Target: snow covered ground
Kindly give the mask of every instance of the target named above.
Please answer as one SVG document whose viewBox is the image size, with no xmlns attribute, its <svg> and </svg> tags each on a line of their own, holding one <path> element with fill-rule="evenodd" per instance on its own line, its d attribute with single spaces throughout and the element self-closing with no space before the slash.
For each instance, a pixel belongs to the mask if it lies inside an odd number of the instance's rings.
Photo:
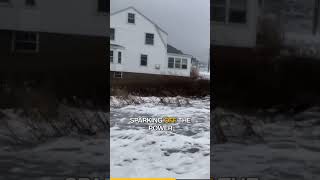
<svg viewBox="0 0 320 180">
<path fill-rule="evenodd" d="M 165 177 L 194 179 L 209 178 L 210 170 L 210 98 L 208 97 L 201 99 L 187 99 L 179 97 L 169 98 L 145 97 L 139 97 L 139 102 L 143 101 L 143 103 L 137 104 L 127 105 L 119 107 L 119 103 L 116 98 L 112 98 L 111 103 L 111 116 L 110 121 L 111 125 L 110 138 L 110 161 L 111 177 Z M 179 117 L 184 118 L 191 117 L 192 124 L 178 123 L 174 125 L 175 131 L 150 131 L 147 124 L 129 124 L 129 117 L 166 117 L 164 116 Z"/>
<path fill-rule="evenodd" d="M 199 71 L 199 78 L 201 79 L 205 79 L 210 80 L 210 72 L 206 71 Z"/>
<path fill-rule="evenodd" d="M 31 110 L 25 111 L 21 109 L 0 109 L 0 180 L 15 180 L 19 179 L 34 180 L 58 180 L 65 179 L 69 177 L 98 177 L 102 178 L 109 175 L 108 169 L 109 163 L 109 150 L 107 134 L 108 113 L 97 111 L 60 105 L 58 110 L 59 116 L 52 119 L 47 117 L 35 110 Z"/>
<path fill-rule="evenodd" d="M 297 114 L 283 113 L 267 113 L 270 115 L 247 115 L 234 113 L 219 109 L 220 113 L 224 113 L 223 128 L 230 141 L 225 144 L 212 144 L 211 153 L 212 158 L 211 167 L 212 174 L 219 177 L 232 176 L 241 177 L 245 176 L 254 177 L 259 177 L 264 180 L 283 179 L 288 179 L 299 180 L 303 179 L 307 180 L 320 179 L 320 108 L 311 108 L 303 112 Z M 244 129 L 239 123 L 242 118 L 248 118 L 253 124 L 254 130 L 263 138 L 251 137 L 247 137 L 242 135 Z"/>
<path fill-rule="evenodd" d="M 284 45 L 290 48 L 288 53 L 291 55 L 295 55 L 301 57 L 303 57 L 320 58 L 320 35 L 313 35 L 309 33 L 303 33 L 287 32 L 285 35 L 285 40 Z"/>
</svg>

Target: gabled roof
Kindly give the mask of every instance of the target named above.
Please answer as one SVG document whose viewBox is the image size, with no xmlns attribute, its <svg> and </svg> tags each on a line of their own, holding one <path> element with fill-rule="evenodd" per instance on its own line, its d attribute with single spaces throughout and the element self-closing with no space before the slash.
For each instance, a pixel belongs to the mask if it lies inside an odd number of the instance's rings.
<svg viewBox="0 0 320 180">
<path fill-rule="evenodd" d="M 168 34 L 168 33 L 160 27 L 154 22 L 150 19 L 135 8 L 133 6 L 129 6 L 131 7 L 128 7 L 124 9 L 119 10 L 112 13 L 111 12 L 111 16 L 127 10 L 129 9 L 133 9 L 134 10 L 150 22 L 158 29 L 165 33 L 167 36 Z"/>
<path fill-rule="evenodd" d="M 116 49 L 125 49 L 125 47 L 117 44 L 110 44 L 110 47 Z"/>
<path fill-rule="evenodd" d="M 177 49 L 169 44 L 167 44 L 167 53 L 181 54 L 183 54 L 183 52 L 182 51 Z"/>
<path fill-rule="evenodd" d="M 167 44 L 167 53 L 170 54 L 177 55 L 181 56 L 190 57 L 190 58 L 194 56 L 187 54 L 184 53 L 180 50 L 176 48 L 169 44 Z"/>
</svg>

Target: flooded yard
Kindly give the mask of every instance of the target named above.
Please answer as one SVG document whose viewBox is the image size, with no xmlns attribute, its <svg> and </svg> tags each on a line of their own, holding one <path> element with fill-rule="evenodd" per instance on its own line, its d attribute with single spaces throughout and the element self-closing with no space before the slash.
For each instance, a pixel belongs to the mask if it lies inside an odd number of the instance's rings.
<svg viewBox="0 0 320 180">
<path fill-rule="evenodd" d="M 224 118 L 222 125 L 227 137 L 229 138 L 229 142 L 222 144 L 212 144 L 211 149 L 211 154 L 212 158 L 211 165 L 211 171 L 213 176 L 220 177 L 232 176 L 237 177 L 258 177 L 264 180 L 288 179 L 305 180 L 319 179 L 320 175 L 320 108 L 311 108 L 302 112 L 294 114 L 288 112 L 276 113 L 268 113 L 268 115 L 245 115 L 219 109 L 217 110 L 219 114 L 228 114 L 228 118 Z M 241 124 L 242 118 L 247 118 L 252 122 L 253 128 L 260 137 L 252 136 L 243 136 L 243 128 Z"/>
<path fill-rule="evenodd" d="M 154 97 L 140 99 L 143 103 L 115 107 L 117 103 L 115 101 L 114 106 L 111 110 L 111 116 L 110 120 L 111 124 L 110 139 L 111 152 L 110 159 L 111 177 L 158 177 L 189 178 L 209 178 L 210 172 L 210 97 L 201 98 L 191 98 L 189 99 L 176 97 L 163 99 Z M 132 123 L 128 119 L 136 117 L 166 117 L 191 118 L 191 123 L 184 123 L 180 122 L 174 123 L 174 131 L 156 131 L 147 129 L 150 124 L 140 123 L 141 124 Z"/>
</svg>

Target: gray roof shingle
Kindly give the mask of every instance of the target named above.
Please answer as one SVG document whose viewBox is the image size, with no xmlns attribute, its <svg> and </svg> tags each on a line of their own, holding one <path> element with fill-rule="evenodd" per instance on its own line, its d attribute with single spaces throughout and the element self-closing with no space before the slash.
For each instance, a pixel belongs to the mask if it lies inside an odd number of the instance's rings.
<svg viewBox="0 0 320 180">
<path fill-rule="evenodd" d="M 169 44 L 167 44 L 167 53 L 183 54 L 184 54 L 182 51 L 177 49 Z"/>
</svg>

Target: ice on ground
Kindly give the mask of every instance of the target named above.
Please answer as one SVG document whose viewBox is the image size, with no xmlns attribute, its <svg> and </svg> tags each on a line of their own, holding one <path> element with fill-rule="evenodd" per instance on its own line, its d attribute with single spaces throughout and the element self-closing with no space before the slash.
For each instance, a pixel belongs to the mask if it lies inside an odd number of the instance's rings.
<svg viewBox="0 0 320 180">
<path fill-rule="evenodd" d="M 159 104 L 158 98 L 152 97 L 146 97 L 143 104 L 128 105 L 123 107 L 112 108 L 110 122 L 111 122 L 110 141 L 111 150 L 110 151 L 110 161 L 111 177 L 162 177 L 185 178 L 189 179 L 194 178 L 198 179 L 210 177 L 210 100 L 209 96 L 203 99 L 188 99 L 188 103 L 182 105 L 178 105 L 173 103 L 165 104 Z M 185 124 L 179 123 L 175 125 L 175 131 L 149 131 L 146 124 L 129 124 L 129 117 L 166 117 L 164 116 L 183 117 L 191 117 L 193 124 Z M 174 97 L 171 102 L 176 102 Z"/>
<path fill-rule="evenodd" d="M 199 71 L 199 78 L 202 79 L 206 79 L 210 80 L 210 72 L 206 71 Z"/>
<path fill-rule="evenodd" d="M 211 150 L 211 169 L 212 175 L 219 177 L 223 176 L 250 177 L 260 177 L 260 179 L 301 179 L 319 179 L 320 175 L 320 158 L 319 154 L 320 150 L 320 113 L 319 108 L 312 108 L 298 114 L 284 113 L 276 113 L 273 111 L 267 115 L 247 115 L 223 111 L 229 118 L 223 120 L 223 127 L 229 140 L 227 144 L 213 144 Z M 235 130 L 243 128 L 237 122 L 241 122 L 241 118 L 249 118 L 256 132 L 262 136 L 261 141 L 248 141 L 251 137 L 243 137 L 235 131 L 228 131 L 229 128 Z M 229 116 L 233 114 L 238 116 Z"/>
<path fill-rule="evenodd" d="M 320 35 L 313 35 L 310 33 L 302 33 L 286 32 L 285 35 L 284 40 L 285 38 L 284 45 L 288 47 L 289 47 L 289 52 L 285 52 L 290 55 L 295 55 L 301 57 L 305 57 L 320 58 Z"/>
<path fill-rule="evenodd" d="M 109 176 L 108 168 L 109 162 L 109 149 L 107 135 L 108 117 L 107 113 L 96 110 L 91 110 L 66 106 L 60 106 L 58 110 L 59 116 L 55 117 L 49 118 L 35 109 L 24 110 L 20 109 L 0 109 L 0 179 L 13 180 L 19 179 L 34 180 L 54 180 L 65 179 L 69 177 L 104 177 Z"/>
</svg>

